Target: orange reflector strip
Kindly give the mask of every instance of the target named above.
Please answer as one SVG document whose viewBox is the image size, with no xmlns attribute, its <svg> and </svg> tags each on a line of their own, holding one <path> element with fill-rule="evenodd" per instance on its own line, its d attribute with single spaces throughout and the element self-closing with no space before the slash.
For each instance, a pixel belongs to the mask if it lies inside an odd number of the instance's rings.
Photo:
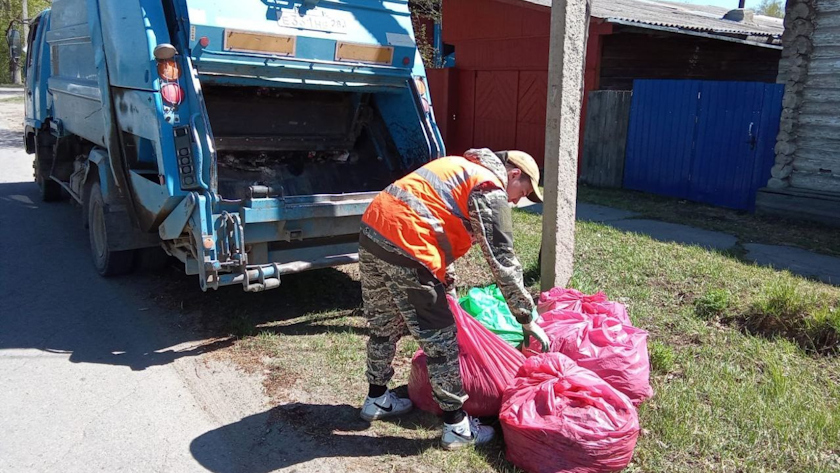
<svg viewBox="0 0 840 473">
<path fill-rule="evenodd" d="M 352 43 L 338 42 L 336 48 L 336 60 L 341 61 L 348 61 L 372 64 L 387 65 L 391 65 L 393 61 L 394 47 L 389 47 L 375 46 L 356 44 Z"/>
<path fill-rule="evenodd" d="M 417 77 L 416 79 L 415 77 L 415 83 L 417 87 L 418 91 L 418 92 L 421 96 L 425 96 L 427 90 L 426 85 L 422 78 L 421 77 Z"/>
<path fill-rule="evenodd" d="M 269 54 L 285 56 L 294 56 L 295 52 L 295 36 L 276 35 L 230 30 L 226 30 L 224 49 L 228 51 L 250 52 L 254 53 Z"/>
</svg>

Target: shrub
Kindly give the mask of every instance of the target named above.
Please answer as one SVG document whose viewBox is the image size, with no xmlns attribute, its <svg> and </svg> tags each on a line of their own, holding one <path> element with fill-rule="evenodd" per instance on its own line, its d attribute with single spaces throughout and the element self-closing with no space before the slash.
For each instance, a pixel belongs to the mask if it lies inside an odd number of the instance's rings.
<svg viewBox="0 0 840 473">
<path fill-rule="evenodd" d="M 695 314 L 702 319 L 707 320 L 714 318 L 719 317 L 731 307 L 731 294 L 728 290 L 722 289 L 711 289 L 701 297 L 695 300 Z"/>
<path fill-rule="evenodd" d="M 673 371 L 676 356 L 674 350 L 669 346 L 657 341 L 651 341 L 649 344 L 649 356 L 652 369 L 656 372 L 662 374 L 666 374 Z"/>
</svg>

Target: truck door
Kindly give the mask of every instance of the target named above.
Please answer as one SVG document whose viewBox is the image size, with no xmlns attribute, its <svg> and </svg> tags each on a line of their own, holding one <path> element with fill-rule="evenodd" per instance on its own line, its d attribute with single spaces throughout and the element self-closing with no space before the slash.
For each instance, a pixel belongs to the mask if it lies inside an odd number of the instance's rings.
<svg viewBox="0 0 840 473">
<path fill-rule="evenodd" d="M 49 51 L 44 49 L 45 31 L 48 27 L 49 12 L 44 12 L 36 17 L 30 25 L 30 29 L 27 39 L 27 44 L 25 68 L 25 82 L 26 92 L 25 109 L 26 125 L 35 128 L 40 128 L 45 113 L 47 88 L 46 79 L 49 74 L 49 70 L 43 70 L 42 66 L 45 62 L 49 64 Z"/>
<path fill-rule="evenodd" d="M 24 72 L 26 77 L 25 82 L 26 93 L 25 108 L 25 115 L 27 120 L 34 119 L 34 90 L 37 86 L 37 73 L 33 66 L 37 63 L 39 52 L 36 47 L 36 38 L 40 28 L 40 16 L 31 22 L 29 33 L 27 39 L 25 68 Z"/>
</svg>

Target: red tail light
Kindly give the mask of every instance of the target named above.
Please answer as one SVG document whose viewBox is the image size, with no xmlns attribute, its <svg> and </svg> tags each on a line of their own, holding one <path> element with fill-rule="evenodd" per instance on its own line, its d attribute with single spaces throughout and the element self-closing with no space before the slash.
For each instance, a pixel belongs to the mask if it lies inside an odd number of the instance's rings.
<svg viewBox="0 0 840 473">
<path fill-rule="evenodd" d="M 181 88 L 177 83 L 167 83 L 162 86 L 161 90 L 161 94 L 164 101 L 171 105 L 175 106 L 180 105 L 183 100 L 184 96 L 183 90 Z"/>
</svg>

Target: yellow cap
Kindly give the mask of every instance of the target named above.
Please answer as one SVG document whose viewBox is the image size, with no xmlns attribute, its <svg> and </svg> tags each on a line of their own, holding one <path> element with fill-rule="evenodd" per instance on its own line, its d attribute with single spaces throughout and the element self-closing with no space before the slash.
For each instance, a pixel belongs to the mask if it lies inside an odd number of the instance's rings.
<svg viewBox="0 0 840 473">
<path fill-rule="evenodd" d="M 526 152 L 515 150 L 499 152 L 500 155 L 506 155 L 508 164 L 515 166 L 531 179 L 533 187 L 533 192 L 526 197 L 531 201 L 538 203 L 543 202 L 543 197 L 539 187 L 540 173 L 539 169 L 533 157 Z"/>
</svg>

